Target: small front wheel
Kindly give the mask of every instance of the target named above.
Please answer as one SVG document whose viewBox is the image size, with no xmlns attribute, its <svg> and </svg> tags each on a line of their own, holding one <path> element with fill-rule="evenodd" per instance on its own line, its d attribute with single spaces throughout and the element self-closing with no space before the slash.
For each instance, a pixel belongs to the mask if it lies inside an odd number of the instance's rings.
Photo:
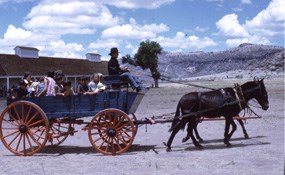
<svg viewBox="0 0 285 175">
<path fill-rule="evenodd" d="M 105 109 L 94 116 L 89 125 L 88 133 L 89 139 L 94 149 L 106 155 L 115 155 L 120 154 L 128 150 L 132 144 L 135 136 L 135 127 L 132 121 L 125 112 L 115 109 Z"/>
</svg>

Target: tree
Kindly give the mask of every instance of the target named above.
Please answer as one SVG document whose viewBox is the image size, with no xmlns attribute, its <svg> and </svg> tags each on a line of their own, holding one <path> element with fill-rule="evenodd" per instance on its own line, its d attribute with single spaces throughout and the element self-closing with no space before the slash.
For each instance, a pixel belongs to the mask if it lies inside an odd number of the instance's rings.
<svg viewBox="0 0 285 175">
<path fill-rule="evenodd" d="M 155 87 L 158 87 L 158 81 L 161 75 L 158 69 L 158 57 L 157 55 L 161 53 L 162 49 L 162 47 L 157 42 L 153 41 L 146 40 L 146 41 L 141 42 L 138 50 L 134 57 L 135 61 L 135 64 L 139 66 L 144 70 L 146 69 L 150 69 L 151 73 L 155 83 Z"/>
<path fill-rule="evenodd" d="M 122 57 L 122 62 L 123 64 L 127 63 L 131 65 L 136 66 L 135 63 L 135 62 L 129 54 L 127 54 L 127 55 Z"/>
</svg>

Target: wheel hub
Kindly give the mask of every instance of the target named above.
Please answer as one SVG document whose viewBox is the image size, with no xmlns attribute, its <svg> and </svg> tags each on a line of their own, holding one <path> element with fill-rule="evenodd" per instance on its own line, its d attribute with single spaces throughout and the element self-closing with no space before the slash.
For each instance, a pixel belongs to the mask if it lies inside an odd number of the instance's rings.
<svg viewBox="0 0 285 175">
<path fill-rule="evenodd" d="M 115 137 L 116 135 L 116 130 L 113 128 L 109 128 L 107 134 L 109 137 Z"/>
<path fill-rule="evenodd" d="M 19 127 L 19 131 L 22 133 L 26 133 L 28 130 L 27 126 L 25 125 L 20 125 Z"/>
</svg>

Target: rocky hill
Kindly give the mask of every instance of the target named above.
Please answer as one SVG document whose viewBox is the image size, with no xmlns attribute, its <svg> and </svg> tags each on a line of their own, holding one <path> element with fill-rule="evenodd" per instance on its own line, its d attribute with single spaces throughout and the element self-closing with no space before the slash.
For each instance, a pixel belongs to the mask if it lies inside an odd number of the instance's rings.
<svg viewBox="0 0 285 175">
<path fill-rule="evenodd" d="M 161 74 L 172 79 L 177 79 L 181 80 L 205 78 L 211 79 L 220 78 L 249 78 L 257 76 L 266 76 L 268 77 L 284 75 L 284 48 L 282 47 L 264 45 L 260 45 L 244 43 L 235 48 L 229 50 L 217 52 L 205 52 L 171 53 L 165 52 L 159 55 L 159 64 L 158 64 Z M 142 79 L 145 80 L 149 79 L 150 72 L 146 71 L 142 71 L 139 67 L 133 67 L 134 73 Z"/>
<path fill-rule="evenodd" d="M 169 77 L 182 79 L 192 77 L 203 76 L 205 75 L 221 73 L 231 71 L 236 71 L 245 70 L 249 72 L 252 71 L 263 71 L 272 73 L 274 72 L 278 74 L 280 73 L 284 73 L 284 48 L 280 47 L 273 46 L 259 45 L 249 44 L 245 43 L 235 48 L 226 51 L 216 52 L 202 52 L 180 53 L 164 53 L 159 56 L 159 68 L 162 74 Z"/>
</svg>

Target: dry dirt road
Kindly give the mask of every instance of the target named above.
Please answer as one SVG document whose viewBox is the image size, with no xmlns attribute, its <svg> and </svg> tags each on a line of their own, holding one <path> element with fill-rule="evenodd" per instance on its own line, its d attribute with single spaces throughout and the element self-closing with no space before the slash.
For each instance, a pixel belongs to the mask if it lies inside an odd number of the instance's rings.
<svg viewBox="0 0 285 175">
<path fill-rule="evenodd" d="M 167 152 L 162 142 L 167 141 L 170 134 L 168 131 L 170 124 L 165 124 L 149 125 L 140 127 L 130 151 L 118 156 L 105 156 L 93 150 L 89 141 L 86 131 L 80 131 L 81 126 L 78 126 L 79 132 L 72 137 L 70 137 L 61 145 L 55 148 L 47 147 L 41 152 L 31 157 L 19 157 L 15 156 L 11 153 L 0 143 L 0 174 L 3 175 L 9 174 L 20 175 L 30 174 L 49 175 L 66 174 L 70 175 L 87 174 L 115 174 L 119 175 L 124 174 L 148 175 L 155 174 L 172 175 L 211 174 L 266 175 L 284 175 L 284 82 L 283 78 L 266 80 L 265 81 L 269 97 L 270 105 L 268 111 L 255 110 L 258 114 L 262 115 L 262 119 L 247 120 L 245 126 L 251 139 L 244 139 L 241 128 L 239 126 L 232 138 L 231 142 L 233 146 L 229 148 L 223 144 L 224 121 L 206 121 L 199 125 L 199 131 L 205 142 L 203 143 L 204 149 L 200 151 L 194 147 L 191 141 L 184 143 L 180 142 L 186 133 L 181 130 L 173 141 L 173 152 Z M 184 93 L 202 89 L 183 86 L 177 86 L 170 84 L 157 89 L 152 89 L 147 93 L 140 106 L 136 114 L 140 118 L 174 112 L 178 101 Z M 227 81 L 199 82 L 200 85 L 212 87 L 220 87 L 233 86 L 233 83 L 242 83 L 246 80 L 229 80 Z M 5 102 L 1 101 L 1 112 L 5 106 Z"/>
</svg>

